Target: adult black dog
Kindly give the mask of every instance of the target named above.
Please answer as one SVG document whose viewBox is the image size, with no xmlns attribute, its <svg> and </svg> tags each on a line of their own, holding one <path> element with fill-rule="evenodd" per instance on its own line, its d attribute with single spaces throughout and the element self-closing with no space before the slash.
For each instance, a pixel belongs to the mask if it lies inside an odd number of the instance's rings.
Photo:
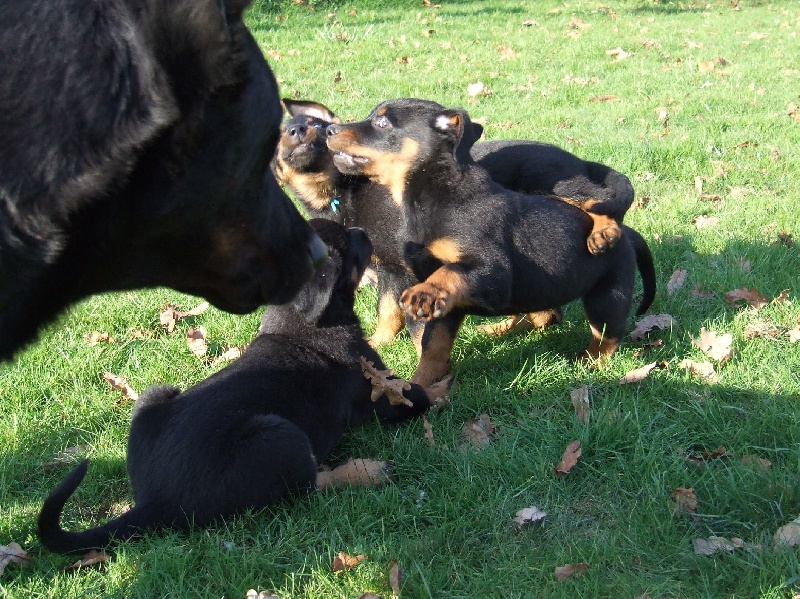
<svg viewBox="0 0 800 599">
<path fill-rule="evenodd" d="M 65 553 L 106 546 L 112 539 L 123 540 L 155 526 L 185 528 L 192 523 L 201 527 L 223 517 L 276 502 L 294 493 L 337 484 L 384 482 L 383 462 L 355 460 L 329 472 L 317 473 L 318 462 L 326 458 L 344 432 L 376 414 L 384 422 L 399 422 L 426 411 L 434 397 L 445 394 L 449 381 L 426 390 L 414 384 L 403 392 L 407 404 L 393 403 L 384 395 L 372 402 L 372 385 L 362 376 L 361 356 L 381 370 L 385 368 L 379 356 L 366 342 L 353 308 L 355 290 L 373 249 L 363 229 L 348 229 L 332 221 L 314 220 L 314 227 L 329 245 L 331 257 L 290 304 L 267 309 L 260 333 L 237 361 L 182 394 L 176 387 L 151 387 L 137 402 L 128 442 L 128 471 L 136 506 L 101 527 L 81 532 L 62 531 L 59 522 L 63 506 L 86 474 L 87 462 L 80 464 L 47 499 L 39 517 L 39 535 L 43 544 L 53 551 Z"/>
<path fill-rule="evenodd" d="M 593 336 L 585 354 L 588 359 L 604 360 L 615 352 L 623 338 L 632 302 L 637 265 L 643 278 L 644 293 L 638 314 L 647 309 L 655 296 L 655 274 L 650 251 L 641 235 L 625 226 L 620 241 L 597 256 L 587 252 L 585 241 L 595 221 L 585 212 L 546 197 L 519 193 L 500 186 L 478 164 L 455 156 L 469 117 L 464 110 L 448 110 L 437 103 L 418 99 L 400 99 L 382 103 L 362 122 L 328 126 L 328 148 L 334 152 L 334 162 L 340 171 L 368 177 L 386 187 L 403 212 L 405 259 L 420 282 L 403 292 L 400 300 L 407 315 L 426 320 L 419 364 L 413 380 L 425 385 L 448 373 L 454 339 L 466 315 L 508 315 L 543 310 L 582 298 Z"/>
<path fill-rule="evenodd" d="M 222 309 L 243 314 L 265 303 L 288 301 L 310 276 L 313 265 L 324 257 L 324 247 L 280 189 L 268 167 L 276 146 L 282 112 L 273 75 L 241 18 L 248 0 L 6 0 L 0 4 L 0 192 L 0 360 L 7 359 L 68 304 L 98 292 L 164 285 L 205 297 Z"/>
</svg>

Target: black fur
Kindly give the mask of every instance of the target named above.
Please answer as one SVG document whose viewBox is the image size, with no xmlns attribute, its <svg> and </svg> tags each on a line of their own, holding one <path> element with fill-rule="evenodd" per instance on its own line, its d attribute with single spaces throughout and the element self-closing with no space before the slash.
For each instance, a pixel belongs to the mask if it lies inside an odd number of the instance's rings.
<svg viewBox="0 0 800 599">
<path fill-rule="evenodd" d="M 250 312 L 264 303 L 288 301 L 310 275 L 314 264 L 323 258 L 324 247 L 280 189 L 268 167 L 277 143 L 281 112 L 275 79 L 242 19 L 247 0 L 6 0 L 0 4 L 0 138 L 0 360 L 6 359 L 35 336 L 37 330 L 71 303 L 97 292 L 164 285 L 201 296 L 232 312 Z"/>
<path fill-rule="evenodd" d="M 191 524 L 206 526 L 217 519 L 276 502 L 288 496 L 315 488 L 318 463 L 327 457 L 345 430 L 376 415 L 385 422 L 400 422 L 423 412 L 431 405 L 426 390 L 414 384 L 405 394 L 414 406 L 392 405 L 385 396 L 371 402 L 371 384 L 364 378 L 359 358 L 363 356 L 385 370 L 382 360 L 365 341 L 353 306 L 355 289 L 373 250 L 363 229 L 345 229 L 332 221 L 314 220 L 312 225 L 329 246 L 331 256 L 289 305 L 267 308 L 260 332 L 239 359 L 207 379 L 182 393 L 175 387 L 151 387 L 137 402 L 129 436 L 127 466 L 135 503 L 128 512 L 98 528 L 76 533 L 62 530 L 59 523 L 63 506 L 86 474 L 86 461 L 77 467 L 46 500 L 39 517 L 39 535 L 43 544 L 52 551 L 68 553 L 107 546 L 112 540 L 123 540 L 154 527 L 186 528 Z"/>
<path fill-rule="evenodd" d="M 382 102 L 364 122 L 328 126 L 328 146 L 340 171 L 383 181 L 403 211 L 405 258 L 420 282 L 403 293 L 401 301 L 408 315 L 427 320 L 415 381 L 426 384 L 447 373 L 454 336 L 466 314 L 505 315 L 545 310 L 582 297 L 594 335 L 587 352 L 590 358 L 605 358 L 613 353 L 623 338 L 632 301 L 637 259 L 653 262 L 642 237 L 623 230 L 621 242 L 594 257 L 587 250 L 585 240 L 592 227 L 592 217 L 575 207 L 540 196 L 515 193 L 495 183 L 481 166 L 455 155 L 470 117 L 462 110 L 448 110 L 435 103 L 422 100 L 406 99 Z M 655 287 L 652 266 L 641 269 L 647 296 L 640 310 L 646 309 Z"/>
</svg>

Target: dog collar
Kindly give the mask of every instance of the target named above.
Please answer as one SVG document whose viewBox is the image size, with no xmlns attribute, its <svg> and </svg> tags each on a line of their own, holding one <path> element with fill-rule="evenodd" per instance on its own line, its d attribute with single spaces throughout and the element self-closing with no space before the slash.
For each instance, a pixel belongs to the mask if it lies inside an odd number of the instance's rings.
<svg viewBox="0 0 800 599">
<path fill-rule="evenodd" d="M 340 199 L 336 197 L 331 200 L 330 205 L 331 208 L 334 213 L 337 213 L 339 208 L 340 203 Z"/>
</svg>

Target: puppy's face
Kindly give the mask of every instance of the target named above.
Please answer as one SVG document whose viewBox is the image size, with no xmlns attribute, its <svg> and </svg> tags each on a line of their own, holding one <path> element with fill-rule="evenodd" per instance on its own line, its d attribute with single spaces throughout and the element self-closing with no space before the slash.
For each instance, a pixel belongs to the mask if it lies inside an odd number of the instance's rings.
<svg viewBox="0 0 800 599">
<path fill-rule="evenodd" d="M 291 187 L 298 197 L 312 209 L 321 210 L 328 206 L 335 193 L 336 184 L 339 174 L 333 163 L 332 156 L 326 145 L 326 130 L 329 125 L 341 123 L 340 118 L 323 105 L 315 102 L 283 99 L 282 103 L 291 117 L 282 124 L 274 165 L 276 175 L 281 182 Z"/>
<path fill-rule="evenodd" d="M 385 102 L 375 108 L 366 120 L 350 124 L 332 125 L 327 128 L 327 144 L 333 155 L 333 161 L 339 171 L 346 174 L 363 175 L 387 187 L 396 203 L 401 204 L 406 184 L 411 176 L 432 161 L 455 161 L 457 148 L 466 126 L 473 127 L 465 111 L 456 109 L 449 110 L 434 102 L 414 99 L 401 99 Z M 469 146 L 475 140 L 470 137 Z"/>
</svg>

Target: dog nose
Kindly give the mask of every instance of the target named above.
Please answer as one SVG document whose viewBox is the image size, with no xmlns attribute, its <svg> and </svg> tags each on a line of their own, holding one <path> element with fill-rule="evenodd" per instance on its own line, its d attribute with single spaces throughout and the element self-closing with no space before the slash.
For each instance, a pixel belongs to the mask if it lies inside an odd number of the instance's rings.
<svg viewBox="0 0 800 599">
<path fill-rule="evenodd" d="M 288 129 L 288 133 L 291 138 L 304 138 L 308 128 L 304 125 L 298 124 L 294 125 Z"/>
<path fill-rule="evenodd" d="M 336 124 L 330 124 L 326 129 L 326 133 L 327 137 L 331 137 L 337 134 L 341 131 L 341 128 Z"/>
</svg>

